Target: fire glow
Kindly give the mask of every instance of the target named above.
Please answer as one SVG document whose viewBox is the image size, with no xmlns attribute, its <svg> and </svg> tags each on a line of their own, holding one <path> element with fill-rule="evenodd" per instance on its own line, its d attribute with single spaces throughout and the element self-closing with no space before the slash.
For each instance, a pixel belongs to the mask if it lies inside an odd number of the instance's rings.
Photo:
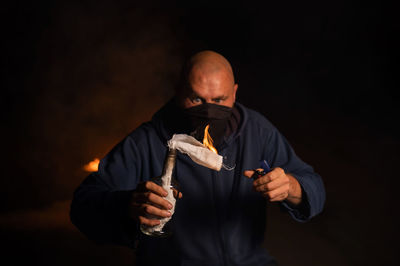
<svg viewBox="0 0 400 266">
<path fill-rule="evenodd" d="M 208 125 L 205 127 L 203 141 L 203 145 L 209 149 L 210 150 L 217 154 L 218 154 L 217 150 L 216 149 L 213 145 L 213 141 L 208 131 L 209 129 L 209 125 Z"/>
<path fill-rule="evenodd" d="M 83 166 L 83 169 L 88 172 L 97 172 L 98 170 L 98 166 L 100 162 L 101 161 L 97 158 L 94 159 L 94 160 Z"/>
</svg>

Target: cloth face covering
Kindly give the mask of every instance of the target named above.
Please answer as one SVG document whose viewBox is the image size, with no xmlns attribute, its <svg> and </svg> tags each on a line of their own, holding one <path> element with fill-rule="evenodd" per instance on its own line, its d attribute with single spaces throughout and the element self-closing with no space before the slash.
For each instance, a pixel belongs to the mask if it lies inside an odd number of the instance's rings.
<svg viewBox="0 0 400 266">
<path fill-rule="evenodd" d="M 204 135 L 204 130 L 207 125 L 209 125 L 209 132 L 214 142 L 214 146 L 218 146 L 223 140 L 225 135 L 227 125 L 230 118 L 232 114 L 232 108 L 225 106 L 214 104 L 206 103 L 189 108 L 183 110 L 183 114 L 187 123 L 188 130 L 191 135 L 201 141 Z"/>
</svg>

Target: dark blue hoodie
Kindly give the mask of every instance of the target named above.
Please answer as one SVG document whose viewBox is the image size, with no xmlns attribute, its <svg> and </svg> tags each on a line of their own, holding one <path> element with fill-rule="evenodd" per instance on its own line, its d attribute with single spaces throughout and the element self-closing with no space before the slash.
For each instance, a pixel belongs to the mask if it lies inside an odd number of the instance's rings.
<svg viewBox="0 0 400 266">
<path fill-rule="evenodd" d="M 280 203 L 296 221 L 304 222 L 322 211 L 325 199 L 324 185 L 319 175 L 314 172 L 313 168 L 299 159 L 286 140 L 266 118 L 256 112 L 236 103 L 241 119 L 238 129 L 217 149 L 227 165 L 235 165 L 235 169 L 230 171 L 223 169 L 218 172 L 196 164 L 188 156 L 179 153 L 175 169 L 175 176 L 179 183 L 184 197 L 178 201 L 174 216 L 175 230 L 172 237 L 160 239 L 145 236 L 139 232 L 137 223 L 127 218 L 126 210 L 131 192 L 139 183 L 161 175 L 163 164 L 167 151 L 167 141 L 171 136 L 166 129 L 164 118 L 168 116 L 170 102 L 154 115 L 151 121 L 143 124 L 129 135 L 101 160 L 98 172 L 90 175 L 76 190 L 71 208 L 71 221 L 86 235 L 97 242 L 118 244 L 133 247 L 138 239 L 137 253 L 137 265 L 267 265 L 273 265 L 273 259 L 262 246 L 264 240 L 267 200 L 252 188 L 252 180 L 243 176 L 243 170 L 259 168 L 259 160 L 267 160 L 272 167 L 280 167 L 295 177 L 299 182 L 303 191 L 303 203 L 297 208 L 292 208 L 285 202 Z"/>
</svg>

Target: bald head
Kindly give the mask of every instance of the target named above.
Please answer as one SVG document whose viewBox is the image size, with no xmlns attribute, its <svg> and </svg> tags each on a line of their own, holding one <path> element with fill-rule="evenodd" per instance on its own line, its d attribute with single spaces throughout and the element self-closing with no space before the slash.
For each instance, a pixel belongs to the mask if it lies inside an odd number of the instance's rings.
<svg viewBox="0 0 400 266">
<path fill-rule="evenodd" d="M 237 88 L 237 84 L 235 84 L 233 72 L 230 64 L 226 58 L 216 52 L 210 51 L 202 51 L 192 56 L 186 63 L 182 72 L 181 82 L 177 91 L 179 102 L 184 108 L 188 108 L 194 106 L 207 102 L 232 107 L 235 101 L 236 92 Z"/>
<path fill-rule="evenodd" d="M 185 67 L 187 68 L 186 77 L 189 80 L 194 77 L 198 75 L 216 75 L 214 74 L 224 75 L 231 80 L 232 83 L 234 83 L 234 78 L 232 69 L 230 64 L 226 58 L 219 54 L 215 52 L 211 51 L 202 51 L 192 56 Z"/>
</svg>

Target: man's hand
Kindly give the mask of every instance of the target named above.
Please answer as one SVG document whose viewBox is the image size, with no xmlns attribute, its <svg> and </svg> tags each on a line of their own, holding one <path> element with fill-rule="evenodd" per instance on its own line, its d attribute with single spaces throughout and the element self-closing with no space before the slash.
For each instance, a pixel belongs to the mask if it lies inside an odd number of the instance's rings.
<svg viewBox="0 0 400 266">
<path fill-rule="evenodd" d="M 286 174 L 282 168 L 277 167 L 263 176 L 261 176 L 253 181 L 253 185 L 254 189 L 259 192 L 265 197 L 268 197 L 271 202 L 287 200 L 290 204 L 297 205 L 301 203 L 302 194 L 300 185 L 296 179 L 290 174 Z M 255 175 L 255 171 L 251 170 L 247 170 L 243 172 L 246 177 L 251 178 Z"/>
<path fill-rule="evenodd" d="M 170 211 L 173 207 L 171 203 L 162 197 L 167 196 L 167 192 L 160 186 L 155 183 L 150 181 L 145 181 L 147 182 L 140 183 L 137 187 L 132 193 L 132 198 L 128 210 L 128 215 L 133 219 L 140 222 L 140 224 L 144 224 L 150 226 L 155 226 L 160 224 L 160 219 L 172 216 Z M 182 198 L 182 193 L 179 192 L 179 198 Z"/>
</svg>

